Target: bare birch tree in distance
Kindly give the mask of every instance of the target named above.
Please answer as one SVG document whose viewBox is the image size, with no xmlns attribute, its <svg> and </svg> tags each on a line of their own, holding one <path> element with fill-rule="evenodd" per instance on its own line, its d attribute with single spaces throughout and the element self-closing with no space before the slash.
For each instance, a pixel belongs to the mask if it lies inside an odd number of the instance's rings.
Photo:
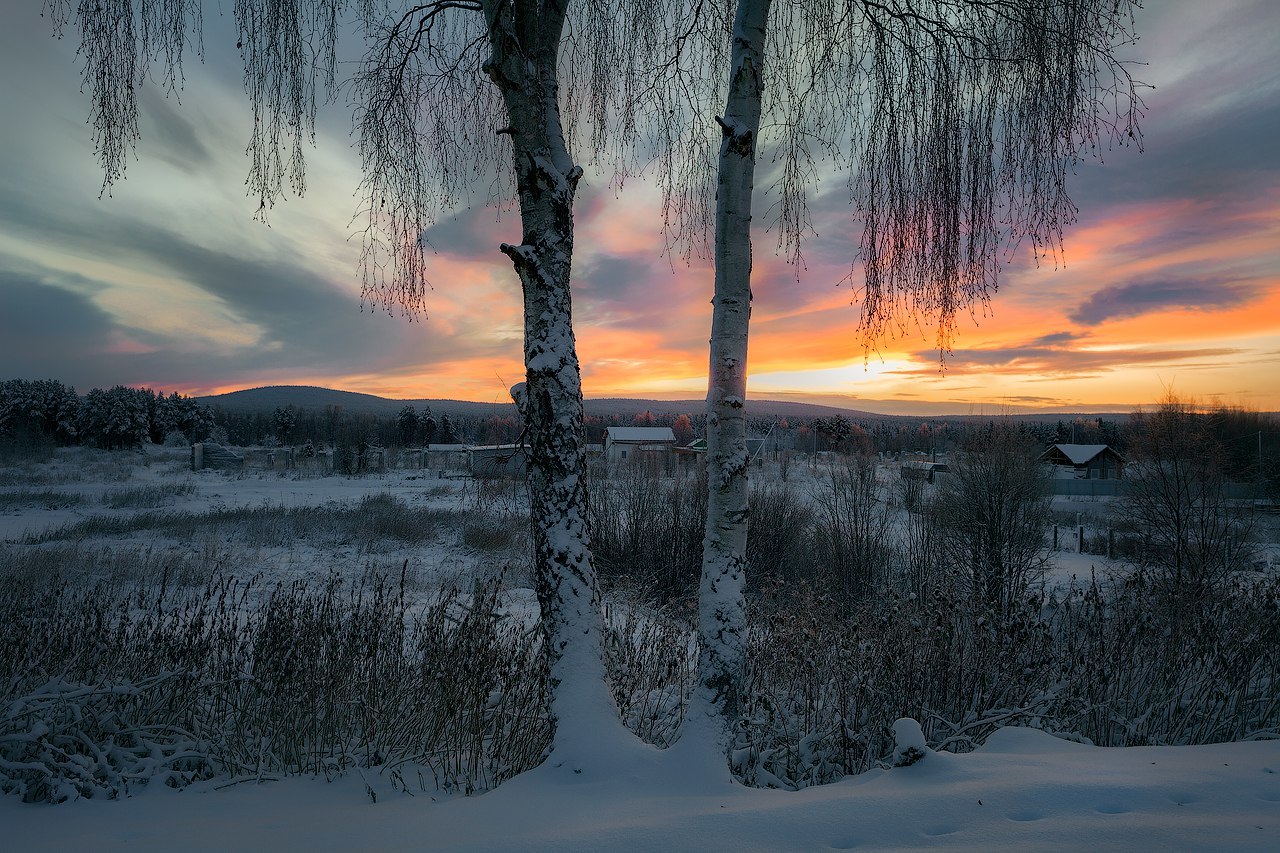
<svg viewBox="0 0 1280 853">
<path fill-rule="evenodd" d="M 599 597 L 587 526 L 581 384 L 572 323 L 570 277 L 573 248 L 573 203 L 582 172 L 574 153 L 591 158 L 618 180 L 656 159 L 667 168 L 679 161 L 672 148 L 684 138 L 674 131 L 687 113 L 675 84 L 699 76 L 693 73 L 653 73 L 653 68 L 716 64 L 724 39 L 672 40 L 685 6 L 678 0 L 578 4 L 571 15 L 569 0 L 235 0 L 234 11 L 252 119 L 247 187 L 262 216 L 289 190 L 306 191 L 304 142 L 314 142 L 317 102 L 336 90 L 338 37 L 352 26 L 366 37 L 366 55 L 351 83 L 355 131 L 363 164 L 362 204 L 364 297 L 390 311 L 420 312 L 426 303 L 430 249 L 422 235 L 441 213 L 478 198 L 500 206 L 517 200 L 522 224 L 521 242 L 501 245 L 519 277 L 524 300 L 526 381 L 512 389 L 527 426 L 536 583 L 549 650 L 554 763 L 581 770 L 594 755 L 633 740 L 622 726 L 604 678 Z M 139 135 L 137 88 L 150 78 L 173 90 L 181 86 L 183 54 L 204 51 L 201 0 L 45 0 L 56 35 L 72 26 L 80 32 L 84 87 L 106 191 L 122 177 Z"/>
<path fill-rule="evenodd" d="M 801 266 L 803 240 L 813 232 L 806 196 L 824 174 L 846 177 L 859 249 L 850 260 L 867 353 L 885 334 L 932 327 L 941 358 L 948 352 L 958 312 L 989 304 L 1001 266 L 1024 244 L 1038 260 L 1061 250 L 1064 230 L 1076 217 L 1065 185 L 1076 164 L 1117 144 L 1140 143 L 1141 99 L 1117 48 L 1134 42 L 1132 0 L 737 0 L 729 37 L 727 74 L 696 93 L 694 116 L 713 116 L 719 128 L 714 217 L 688 205 L 667 220 L 678 238 L 696 244 L 714 221 L 715 287 L 707 401 L 709 494 L 700 595 L 700 676 L 681 742 L 711 760 L 731 749 L 742 675 L 745 620 L 743 597 L 748 516 L 745 411 L 752 249 L 750 232 L 756 163 L 766 158 L 777 249 Z M 683 170 L 711 176 L 711 158 Z"/>
</svg>

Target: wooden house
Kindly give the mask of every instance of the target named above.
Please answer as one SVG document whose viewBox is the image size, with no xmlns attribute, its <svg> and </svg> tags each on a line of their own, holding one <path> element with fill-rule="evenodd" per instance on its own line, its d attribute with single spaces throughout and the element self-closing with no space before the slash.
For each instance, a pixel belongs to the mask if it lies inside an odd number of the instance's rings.
<svg viewBox="0 0 1280 853">
<path fill-rule="evenodd" d="M 674 447 L 676 439 L 673 430 L 669 427 L 616 427 L 612 426 L 605 429 L 604 457 L 609 462 L 621 462 L 636 458 L 637 453 L 667 453 Z"/>
<path fill-rule="evenodd" d="M 1053 465 L 1060 471 L 1073 473 L 1076 479 L 1121 479 L 1126 461 L 1123 457 L 1108 445 L 1102 444 L 1085 445 L 1077 444 L 1053 444 L 1041 454 L 1040 461 Z"/>
</svg>

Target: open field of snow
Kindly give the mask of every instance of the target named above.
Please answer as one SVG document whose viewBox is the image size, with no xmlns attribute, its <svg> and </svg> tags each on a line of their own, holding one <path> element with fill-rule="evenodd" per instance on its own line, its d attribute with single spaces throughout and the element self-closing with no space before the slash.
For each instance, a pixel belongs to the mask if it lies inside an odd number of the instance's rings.
<svg viewBox="0 0 1280 853">
<path fill-rule="evenodd" d="M 368 566 L 399 569 L 407 559 L 410 575 L 424 586 L 461 582 L 502 571 L 518 575 L 526 557 L 522 537 L 501 537 L 469 547 L 455 519 L 432 535 L 407 541 L 398 537 L 332 529 L 307 535 L 244 536 L 233 521 L 219 528 L 205 523 L 209 514 L 235 513 L 238 518 L 302 511 L 310 508 L 355 510 L 362 501 L 391 498 L 412 512 L 434 511 L 444 516 L 483 511 L 503 517 L 526 512 L 523 495 L 513 488 L 477 486 L 474 481 L 427 470 L 394 470 L 357 477 L 326 476 L 248 469 L 242 472 L 190 471 L 188 450 L 150 446 L 140 453 L 109 453 L 82 448 L 62 449 L 50 461 L 7 468 L 0 477 L 0 543 L 35 548 L 67 543 L 116 549 L 144 549 L 151 554 L 185 556 L 206 551 L 221 570 L 261 574 L 266 583 L 297 577 L 322 577 L 331 569 L 352 577 Z M 122 530 L 102 529 L 101 521 L 120 523 Z M 153 523 L 156 518 L 170 519 L 166 524 Z"/>
</svg>

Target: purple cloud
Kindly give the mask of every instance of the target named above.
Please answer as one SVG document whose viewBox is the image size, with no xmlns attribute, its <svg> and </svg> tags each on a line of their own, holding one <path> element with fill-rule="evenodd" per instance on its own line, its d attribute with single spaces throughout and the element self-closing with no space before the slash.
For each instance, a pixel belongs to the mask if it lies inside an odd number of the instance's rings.
<svg viewBox="0 0 1280 853">
<path fill-rule="evenodd" d="M 1074 322 L 1086 325 L 1095 325 L 1110 319 L 1126 318 L 1171 309 L 1218 310 L 1233 308 L 1245 303 L 1259 295 L 1259 288 L 1249 284 L 1218 282 L 1207 280 L 1173 280 L 1141 282 L 1103 287 L 1097 291 L 1077 307 L 1069 316 Z"/>
</svg>

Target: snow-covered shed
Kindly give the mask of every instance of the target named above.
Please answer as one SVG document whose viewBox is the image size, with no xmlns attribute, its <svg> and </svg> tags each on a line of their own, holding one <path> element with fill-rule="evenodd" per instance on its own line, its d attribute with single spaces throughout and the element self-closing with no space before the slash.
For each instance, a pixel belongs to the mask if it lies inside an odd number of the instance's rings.
<svg viewBox="0 0 1280 853">
<path fill-rule="evenodd" d="M 904 479 L 924 481 L 930 483 L 935 483 L 939 481 L 939 475 L 945 474 L 949 472 L 948 464 L 920 459 L 909 459 L 900 464 L 900 476 Z"/>
<path fill-rule="evenodd" d="M 505 444 L 501 445 L 475 446 L 467 448 L 469 468 L 474 477 L 484 478 L 511 477 L 515 478 L 524 477 L 527 460 L 527 447 L 516 444 Z"/>
<path fill-rule="evenodd" d="M 425 455 L 424 468 L 445 471 L 461 471 L 467 469 L 469 460 L 467 445 L 455 443 L 433 443 L 425 446 L 424 451 Z"/>
<path fill-rule="evenodd" d="M 671 427 L 611 427 L 605 429 L 605 459 L 610 462 L 625 461 L 639 451 L 653 452 L 670 450 L 675 444 L 675 435 Z"/>
<path fill-rule="evenodd" d="M 1069 472 L 1079 479 L 1119 479 L 1123 477 L 1123 470 L 1127 460 L 1107 444 L 1053 444 L 1041 454 L 1040 461 L 1053 465 L 1064 473 Z"/>
</svg>

